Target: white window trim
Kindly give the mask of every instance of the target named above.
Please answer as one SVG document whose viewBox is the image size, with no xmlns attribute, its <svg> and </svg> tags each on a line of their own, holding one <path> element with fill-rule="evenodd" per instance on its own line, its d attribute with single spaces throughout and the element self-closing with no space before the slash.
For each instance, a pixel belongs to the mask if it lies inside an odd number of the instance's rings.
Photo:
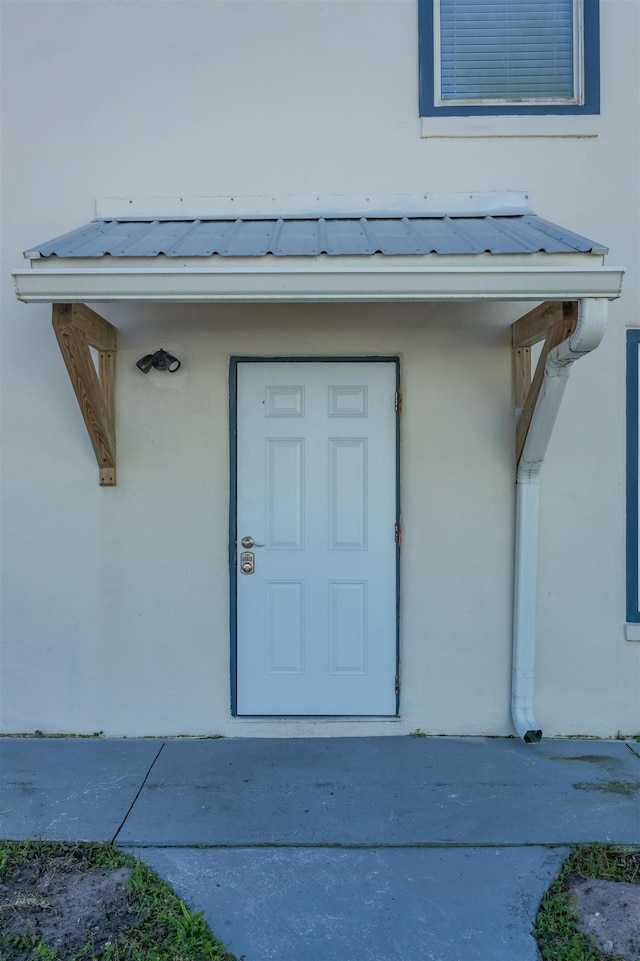
<svg viewBox="0 0 640 961">
<path fill-rule="evenodd" d="M 506 99 L 484 98 L 458 99 L 443 99 L 441 95 L 441 39 L 440 32 L 441 20 L 440 16 L 441 0 L 433 0 L 434 18 L 434 43 L 433 58 L 434 80 L 434 107 L 490 106 L 555 106 L 568 105 L 583 106 L 585 101 L 584 52 L 584 17 L 583 0 L 572 0 L 573 16 L 572 22 L 574 59 L 573 64 L 573 82 L 574 96 L 570 98 L 528 98 Z"/>
<path fill-rule="evenodd" d="M 600 116 L 595 114 L 563 114 L 543 116 L 424 116 L 420 118 L 420 138 L 557 138 L 597 138 L 600 130 Z"/>
</svg>

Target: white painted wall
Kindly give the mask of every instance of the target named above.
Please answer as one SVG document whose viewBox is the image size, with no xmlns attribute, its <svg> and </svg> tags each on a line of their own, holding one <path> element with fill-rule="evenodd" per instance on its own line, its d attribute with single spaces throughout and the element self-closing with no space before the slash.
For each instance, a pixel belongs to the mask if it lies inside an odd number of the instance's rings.
<svg viewBox="0 0 640 961">
<path fill-rule="evenodd" d="M 325 724 L 313 730 L 326 732 L 510 733 L 509 705 L 513 490 L 510 351 L 507 326 L 526 306 L 178 307 L 94 306 L 118 327 L 118 487 L 99 489 L 95 460 L 50 327 L 49 308 L 16 303 L 8 276 L 22 250 L 91 219 L 96 197 L 401 193 L 528 190 L 536 213 L 611 245 L 610 262 L 628 266 L 623 299 L 611 307 L 611 328 L 597 353 L 575 365 L 543 472 L 537 716 L 547 734 L 640 732 L 640 644 L 624 640 L 624 327 L 638 323 L 638 3 L 602 0 L 602 113 L 595 138 L 424 139 L 417 114 L 416 4 L 411 0 L 281 0 L 10 1 L 2 3 L 3 136 L 2 141 L 2 597 L 1 724 L 5 732 L 40 730 L 112 734 L 300 733 L 310 725 L 229 719 L 227 371 L 230 354 L 381 352 L 401 356 L 405 404 L 402 432 L 402 721 Z M 161 345 L 182 359 L 176 375 L 139 374 L 134 360 Z"/>
</svg>

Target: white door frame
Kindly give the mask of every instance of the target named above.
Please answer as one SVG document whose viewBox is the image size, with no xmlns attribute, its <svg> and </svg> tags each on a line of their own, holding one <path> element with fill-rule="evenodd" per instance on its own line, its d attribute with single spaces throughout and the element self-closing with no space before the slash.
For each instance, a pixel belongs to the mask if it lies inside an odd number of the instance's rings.
<svg viewBox="0 0 640 961">
<path fill-rule="evenodd" d="M 395 364 L 396 376 L 396 394 L 400 397 L 400 359 L 393 355 L 344 356 L 340 355 L 302 356 L 249 356 L 233 355 L 230 359 L 230 370 L 229 374 L 230 434 L 229 562 L 230 576 L 230 628 L 231 650 L 231 715 L 237 717 L 237 583 L 238 575 L 237 552 L 237 437 L 238 428 L 237 415 L 237 380 L 239 364 L 262 363 L 378 363 L 383 362 Z M 399 662 L 400 658 L 399 639 L 400 571 L 400 536 L 396 540 L 396 716 L 399 712 Z M 396 417 L 396 530 L 400 531 L 400 428 L 398 403 Z"/>
</svg>

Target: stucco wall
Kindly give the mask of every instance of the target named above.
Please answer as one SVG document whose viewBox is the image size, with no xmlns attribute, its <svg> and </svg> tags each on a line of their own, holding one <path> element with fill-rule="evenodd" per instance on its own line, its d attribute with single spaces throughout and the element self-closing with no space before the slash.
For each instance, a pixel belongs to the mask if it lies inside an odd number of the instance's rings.
<svg viewBox="0 0 640 961">
<path fill-rule="evenodd" d="M 638 324 L 638 209 L 637 52 L 639 5 L 621 0 L 602 0 L 602 112 L 591 138 L 421 138 L 417 107 L 416 6 L 412 0 L 328 2 L 164 2 L 10 2 L 2 3 L 2 469 L 2 724 L 5 731 L 51 730 L 114 734 L 296 733 L 309 726 L 229 720 L 227 364 L 230 354 L 395 354 L 401 358 L 405 404 L 402 422 L 402 477 L 401 722 L 366 722 L 366 732 L 509 733 L 510 630 L 514 494 L 509 323 L 525 306 L 94 307 L 118 327 L 118 487 L 99 489 L 95 460 L 50 328 L 50 309 L 16 303 L 8 276 L 25 248 L 91 219 L 96 197 L 326 194 L 348 196 L 518 189 L 529 190 L 535 212 L 610 245 L 609 262 L 628 266 L 623 298 L 613 306 L 605 344 L 573 370 L 542 478 L 537 713 L 546 734 L 631 734 L 640 730 L 640 644 L 624 640 L 624 327 Z M 161 345 L 182 359 L 177 375 L 140 375 L 134 360 Z M 338 734 L 363 728 L 329 721 L 316 730 Z"/>
</svg>

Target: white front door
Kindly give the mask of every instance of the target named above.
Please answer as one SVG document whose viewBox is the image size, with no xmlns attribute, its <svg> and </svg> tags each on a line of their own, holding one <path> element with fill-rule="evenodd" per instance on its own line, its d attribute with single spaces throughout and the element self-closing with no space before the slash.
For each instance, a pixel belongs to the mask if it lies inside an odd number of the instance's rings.
<svg viewBox="0 0 640 961">
<path fill-rule="evenodd" d="M 287 362 L 240 362 L 237 366 L 237 513 L 236 517 L 237 653 L 237 714 L 246 715 L 395 715 L 396 709 L 397 595 L 397 552 L 394 533 L 397 516 L 396 415 L 395 411 L 396 365 L 394 361 L 328 362 L 291 361 Z"/>
</svg>

